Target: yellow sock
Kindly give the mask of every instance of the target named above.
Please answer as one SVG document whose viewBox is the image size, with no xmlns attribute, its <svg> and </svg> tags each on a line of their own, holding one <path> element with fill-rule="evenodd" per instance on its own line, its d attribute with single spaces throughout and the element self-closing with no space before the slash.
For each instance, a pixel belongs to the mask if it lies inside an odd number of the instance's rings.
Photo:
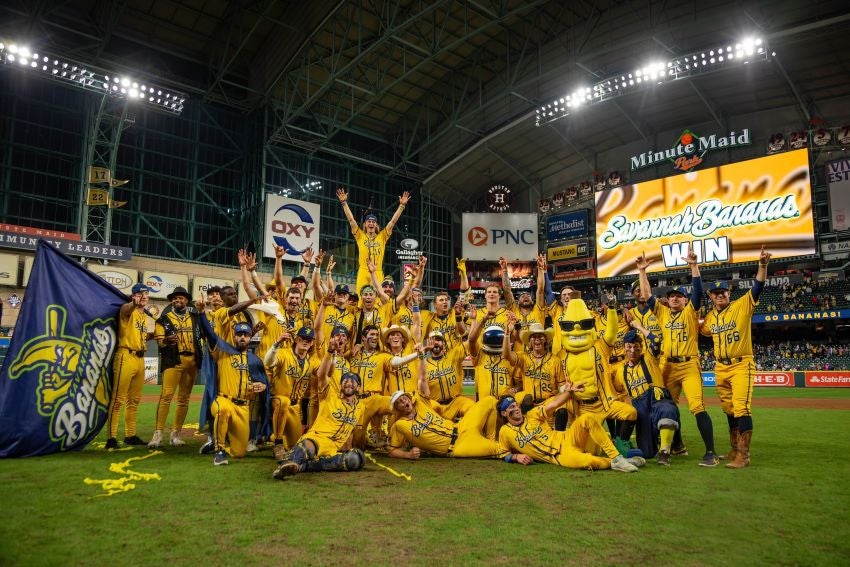
<svg viewBox="0 0 850 567">
<path fill-rule="evenodd" d="M 664 428 L 660 430 L 661 448 L 663 450 L 669 451 L 671 447 L 675 432 L 675 429 L 669 428 Z"/>
</svg>

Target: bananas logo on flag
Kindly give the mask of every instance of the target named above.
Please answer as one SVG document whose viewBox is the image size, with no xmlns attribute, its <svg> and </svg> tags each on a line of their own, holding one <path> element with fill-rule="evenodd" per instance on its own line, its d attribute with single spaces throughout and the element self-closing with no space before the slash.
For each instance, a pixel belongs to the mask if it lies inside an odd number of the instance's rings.
<svg viewBox="0 0 850 567">
<path fill-rule="evenodd" d="M 119 307 L 128 299 L 114 287 L 41 240 L 16 329 L 0 372 L 0 457 L 38 455 L 83 448 L 96 436 L 106 421 L 113 374 L 112 360 L 117 347 Z"/>
</svg>

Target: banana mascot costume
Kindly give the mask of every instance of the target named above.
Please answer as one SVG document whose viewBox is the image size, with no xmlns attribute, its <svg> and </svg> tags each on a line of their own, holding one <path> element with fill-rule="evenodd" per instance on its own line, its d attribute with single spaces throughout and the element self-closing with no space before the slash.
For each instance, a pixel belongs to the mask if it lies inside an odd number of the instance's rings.
<svg viewBox="0 0 850 567">
<path fill-rule="evenodd" d="M 595 328 L 595 319 L 578 292 L 572 292 L 564 314 L 559 322 L 561 328 L 562 366 L 571 383 L 584 385 L 584 391 L 574 393 L 568 404 L 568 410 L 571 416 L 570 421 L 586 413 L 592 414 L 600 423 L 606 419 L 614 419 L 633 423 L 637 418 L 636 410 L 630 404 L 617 401 L 619 392 L 615 390 L 609 364 L 612 346 L 615 342 L 618 329 L 618 317 L 613 298 L 609 302 L 606 328 L 602 337 L 597 338 Z"/>
</svg>

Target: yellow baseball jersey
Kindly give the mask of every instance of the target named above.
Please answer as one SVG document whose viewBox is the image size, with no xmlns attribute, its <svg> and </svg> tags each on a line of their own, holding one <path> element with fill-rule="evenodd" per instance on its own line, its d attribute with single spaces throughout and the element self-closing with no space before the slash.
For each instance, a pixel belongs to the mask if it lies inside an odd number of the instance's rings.
<svg viewBox="0 0 850 567">
<path fill-rule="evenodd" d="M 411 395 L 416 414 L 413 418 L 399 417 L 395 422 L 390 430 L 389 447 L 400 449 L 410 445 L 426 450 L 434 454 L 444 456 L 448 454 L 453 442 L 453 438 L 457 438 L 457 430 L 454 422 L 443 418 L 437 411 L 438 404 L 432 400 L 422 398 L 417 392 Z"/>
<path fill-rule="evenodd" d="M 352 357 L 349 363 L 351 372 L 355 373 L 360 377 L 362 384 L 360 389 L 361 393 L 371 392 L 372 393 L 382 393 L 385 391 L 386 377 L 386 363 L 391 357 L 387 352 L 377 351 L 369 353 L 362 350 L 360 353 Z"/>
<path fill-rule="evenodd" d="M 495 312 L 494 316 L 488 316 L 486 307 L 478 308 L 476 320 L 483 321 L 482 326 L 482 337 L 483 335 L 483 330 L 490 326 L 498 326 L 507 332 L 509 332 L 513 329 L 508 329 L 508 322 L 507 315 L 508 311 L 505 307 L 501 307 Z M 483 338 L 479 337 L 479 344 Z"/>
<path fill-rule="evenodd" d="M 457 333 L 457 320 L 454 312 L 450 311 L 447 315 L 442 316 L 429 312 L 429 316 L 422 319 L 422 327 L 424 330 L 423 337 L 427 337 L 432 331 L 438 331 L 442 333 L 447 345 L 447 351 L 463 343 L 463 337 Z"/>
<path fill-rule="evenodd" d="M 331 389 L 337 393 L 340 391 L 340 381 L 343 374 L 351 371 L 350 362 L 344 357 L 335 353 L 333 357 L 333 368 L 328 379 L 328 384 Z"/>
<path fill-rule="evenodd" d="M 235 338 L 233 334 L 233 329 L 238 322 L 252 324 L 245 312 L 240 312 L 230 316 L 228 307 L 221 307 L 213 312 L 211 318 L 215 333 L 223 340 L 232 344 Z"/>
<path fill-rule="evenodd" d="M 355 313 L 355 336 L 359 335 L 361 344 L 363 340 L 362 329 L 368 326 L 373 325 L 380 330 L 390 325 L 385 323 L 385 319 L 383 318 L 381 309 L 377 306 L 371 310 L 367 312 L 359 308 Z"/>
<path fill-rule="evenodd" d="M 324 317 L 322 323 L 322 329 L 323 345 L 327 344 L 333 330 L 337 326 L 345 327 L 348 331 L 349 338 L 353 340 L 353 332 L 355 324 L 355 317 L 357 316 L 346 308 L 340 309 L 334 305 L 325 307 Z"/>
<path fill-rule="evenodd" d="M 518 365 L 517 372 L 522 381 L 522 391 L 531 394 L 535 402 L 547 399 L 557 392 L 558 384 L 564 382 L 562 366 L 560 358 L 547 352 L 539 359 L 530 352 L 518 354 Z"/>
<path fill-rule="evenodd" d="M 266 371 L 270 381 L 272 395 L 288 397 L 294 405 L 299 402 L 301 398 L 307 397 L 310 379 L 311 375 L 318 369 L 321 360 L 314 356 L 308 355 L 302 359 L 296 355 L 290 343 L 285 343 L 276 352 L 276 356 L 272 366 L 266 366 Z"/>
<path fill-rule="evenodd" d="M 515 305 L 512 311 L 516 317 L 518 322 L 521 326 L 521 330 L 525 330 L 533 323 L 538 323 L 545 326 L 546 311 L 535 304 L 529 312 L 528 314 L 523 314 L 518 305 Z M 520 341 L 516 341 L 514 345 L 514 350 L 519 353 L 527 351 L 525 345 Z"/>
<path fill-rule="evenodd" d="M 629 310 L 632 317 L 640 323 L 644 327 L 651 332 L 660 337 L 660 325 L 656 315 L 649 307 L 643 312 L 636 306 Z"/>
<path fill-rule="evenodd" d="M 387 243 L 391 234 L 386 228 L 383 229 L 371 237 L 358 227 L 352 231 L 358 250 L 359 269 L 368 271 L 367 260 L 371 259 L 375 266 L 378 272 L 382 271 L 384 255 Z"/>
<path fill-rule="evenodd" d="M 391 360 L 394 355 L 387 353 L 389 356 L 385 359 L 384 366 L 385 384 L 384 391 L 384 395 L 391 395 L 396 391 L 400 390 L 405 391 L 415 391 L 417 386 L 417 359 L 397 367 L 393 368 L 391 364 Z M 410 340 L 404 351 L 400 356 L 405 356 L 413 352 L 410 348 Z"/>
<path fill-rule="evenodd" d="M 526 415 L 522 424 L 518 426 L 506 422 L 499 431 L 499 442 L 503 449 L 512 453 L 520 453 L 530 456 L 536 461 L 558 465 L 557 457 L 562 451 L 563 432 L 556 432 L 548 423 L 551 416 L 547 415 L 543 407 L 539 406 L 530 410 Z"/>
<path fill-rule="evenodd" d="M 391 320 L 391 325 L 403 326 L 409 330 L 413 327 L 413 316 L 412 311 L 408 305 L 404 304 L 405 305 L 397 305 L 395 312 Z M 431 313 L 427 311 L 421 311 L 420 316 L 426 313 Z"/>
<path fill-rule="evenodd" d="M 477 400 L 481 400 L 488 396 L 500 397 L 507 394 L 510 389 L 514 387 L 514 380 L 513 375 L 514 369 L 510 362 L 499 354 L 491 354 L 481 351 L 477 358 L 473 359 Z"/>
<path fill-rule="evenodd" d="M 747 291 L 744 295 L 733 301 L 722 311 L 713 308 L 707 313 L 700 330 L 703 335 L 712 337 L 714 344 L 714 352 L 716 359 L 721 360 L 753 355 L 751 340 L 751 323 L 754 309 L 759 304 L 753 297 L 751 291 Z"/>
<path fill-rule="evenodd" d="M 304 297 L 299 307 L 299 315 L 306 321 L 310 321 L 311 326 L 318 308 L 317 302 L 311 299 Z"/>
<path fill-rule="evenodd" d="M 611 347 L 609 356 L 616 357 L 624 357 L 624 347 L 623 338 L 626 333 L 630 330 L 630 326 L 626 323 L 624 318 L 618 314 L 618 328 L 615 342 Z M 598 314 L 594 314 L 594 318 L 596 322 L 596 329 L 598 338 L 602 338 L 606 331 L 606 316 Z"/>
<path fill-rule="evenodd" d="M 133 308 L 128 318 L 119 317 L 118 347 L 124 347 L 132 351 L 142 351 L 146 350 L 147 333 L 147 322 L 146 315 L 141 310 Z"/>
<path fill-rule="evenodd" d="M 187 310 L 182 316 L 171 310 L 164 316 L 172 326 L 176 333 L 178 341 L 177 345 L 179 352 L 189 352 L 194 353 L 194 328 L 191 316 Z M 154 331 L 154 338 L 159 342 L 161 346 L 166 335 L 164 327 L 158 320 Z"/>
<path fill-rule="evenodd" d="M 445 403 L 458 396 L 463 395 L 462 386 L 463 369 L 462 364 L 466 356 L 466 350 L 461 344 L 444 353 L 439 359 L 428 357 L 419 363 L 426 364 L 426 375 L 428 379 L 430 394 L 430 399 Z"/>
<path fill-rule="evenodd" d="M 230 354 L 218 348 L 213 348 L 211 354 L 216 361 L 219 394 L 242 400 L 248 400 L 252 381 L 249 373 L 247 356 L 248 352 L 242 352 L 235 354 Z"/>
<path fill-rule="evenodd" d="M 621 378 L 625 384 L 630 397 L 636 398 L 642 395 L 648 390 L 654 386 L 660 387 L 664 386 L 661 370 L 656 359 L 648 353 L 644 353 L 641 359 L 632 366 L 629 360 L 625 363 L 620 371 L 622 374 Z"/>
<path fill-rule="evenodd" d="M 661 329 L 660 335 L 661 339 L 662 357 L 698 357 L 698 341 L 699 325 L 698 314 L 689 300 L 681 312 L 674 312 L 667 306 L 656 300 L 654 309 Z"/>
<path fill-rule="evenodd" d="M 359 399 L 355 397 L 352 403 L 348 403 L 340 397 L 339 391 L 326 386 L 319 394 L 319 410 L 315 421 L 304 437 L 309 438 L 317 437 L 330 442 L 339 450 L 348 440 L 362 416 L 365 408 L 364 404 Z"/>
</svg>

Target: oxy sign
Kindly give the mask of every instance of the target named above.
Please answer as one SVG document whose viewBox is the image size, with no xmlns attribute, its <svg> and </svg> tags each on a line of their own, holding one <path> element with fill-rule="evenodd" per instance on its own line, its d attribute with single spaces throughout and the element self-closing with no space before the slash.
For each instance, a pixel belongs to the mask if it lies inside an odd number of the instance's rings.
<svg viewBox="0 0 850 567">
<path fill-rule="evenodd" d="M 510 260 L 532 261 L 538 255 L 538 218 L 536 213 L 489 214 L 485 213 L 466 213 L 462 214 L 463 256 L 470 260 L 497 260 L 500 256 Z"/>
<path fill-rule="evenodd" d="M 280 246 L 285 250 L 284 260 L 302 262 L 301 254 L 311 245 L 316 253 L 319 248 L 320 224 L 320 205 L 271 194 L 266 194 L 266 211 L 264 229 L 264 257 L 275 258 L 275 245 Z"/>
</svg>

